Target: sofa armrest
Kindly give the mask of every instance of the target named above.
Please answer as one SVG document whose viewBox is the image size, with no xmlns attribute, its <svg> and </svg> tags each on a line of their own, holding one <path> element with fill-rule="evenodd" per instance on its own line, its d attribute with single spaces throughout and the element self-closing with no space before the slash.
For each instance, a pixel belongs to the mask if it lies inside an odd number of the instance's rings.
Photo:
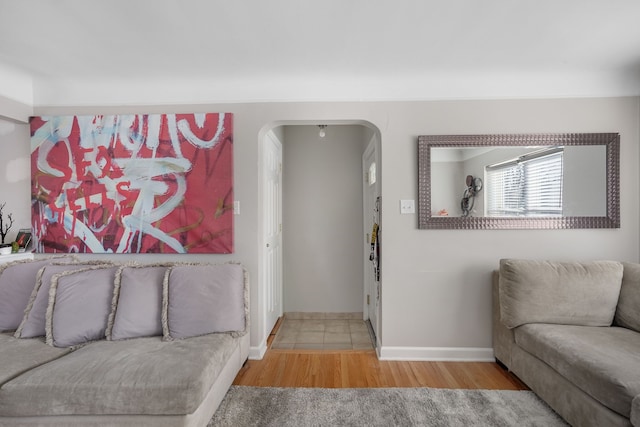
<svg viewBox="0 0 640 427">
<path fill-rule="evenodd" d="M 500 317 L 499 281 L 499 272 L 495 270 L 493 274 L 492 295 L 493 308 L 492 312 L 493 320 L 493 339 L 494 355 L 496 359 L 508 368 L 511 366 L 511 350 L 515 343 L 514 332 L 502 323 Z"/>
<path fill-rule="evenodd" d="M 640 427 L 640 395 L 636 395 L 632 401 L 630 417 L 631 424 L 635 427 Z"/>
</svg>

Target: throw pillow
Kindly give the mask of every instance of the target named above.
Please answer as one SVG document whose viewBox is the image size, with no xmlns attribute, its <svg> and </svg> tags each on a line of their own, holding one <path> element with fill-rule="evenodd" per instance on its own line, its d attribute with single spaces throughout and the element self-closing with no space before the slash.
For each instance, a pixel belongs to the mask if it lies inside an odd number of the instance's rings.
<svg viewBox="0 0 640 427">
<path fill-rule="evenodd" d="M 96 265 L 108 266 L 113 264 L 103 261 L 87 261 L 89 262 L 64 264 L 54 263 L 45 266 L 40 269 L 37 276 L 36 283 L 24 313 L 23 319 L 15 334 L 15 338 L 29 338 L 42 336 L 46 336 L 46 313 L 49 300 L 49 292 L 52 278 L 55 274 L 67 271 L 84 269 Z"/>
<path fill-rule="evenodd" d="M 95 266 L 86 269 L 55 274 L 52 278 L 46 318 L 46 343 L 58 347 L 68 347 L 105 338 L 105 332 L 110 311 L 113 292 L 113 285 L 117 266 L 104 267 L 100 266 Z"/>
<path fill-rule="evenodd" d="M 184 338 L 218 332 L 240 332 L 245 331 L 245 322 L 247 318 L 245 311 L 245 284 L 246 278 L 244 270 L 240 264 L 225 264 L 221 265 L 183 265 L 171 267 L 166 273 L 163 289 L 163 306 L 162 317 L 164 338 L 167 340 Z"/>
<path fill-rule="evenodd" d="M 613 320 L 620 291 L 623 273 L 622 263 L 612 261 L 568 262 L 504 259 L 500 261 L 499 291 L 501 320 L 509 329 L 528 323 L 552 323 L 570 325 L 599 326 L 610 326 Z"/>
<path fill-rule="evenodd" d="M 71 262 L 75 259 L 72 255 L 63 257 L 51 258 L 39 260 L 23 260 L 5 264 L 0 267 L 0 331 L 13 331 L 18 328 L 22 320 L 26 308 L 35 285 L 38 272 L 42 267 L 53 262 L 62 262 L 66 261 Z"/>
<path fill-rule="evenodd" d="M 162 305 L 162 290 L 165 273 L 171 264 L 158 264 L 154 265 L 122 266 L 116 273 L 111 311 L 106 332 L 107 340 L 116 340 L 140 337 L 163 335 L 161 319 Z"/>
<path fill-rule="evenodd" d="M 634 263 L 624 262 L 623 265 L 624 270 L 621 289 L 615 317 L 615 321 L 616 325 L 622 326 L 635 331 L 640 332 L 640 264 Z"/>
</svg>

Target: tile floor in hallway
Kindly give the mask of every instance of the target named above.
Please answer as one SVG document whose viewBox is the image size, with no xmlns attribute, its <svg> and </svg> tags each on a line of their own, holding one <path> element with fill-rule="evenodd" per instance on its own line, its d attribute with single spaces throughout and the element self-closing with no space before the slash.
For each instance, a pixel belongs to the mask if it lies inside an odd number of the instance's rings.
<svg viewBox="0 0 640 427">
<path fill-rule="evenodd" d="M 338 318 L 310 319 L 293 318 L 285 315 L 271 346 L 272 349 L 289 350 L 297 349 L 312 350 L 374 350 L 368 324 L 362 320 Z"/>
</svg>

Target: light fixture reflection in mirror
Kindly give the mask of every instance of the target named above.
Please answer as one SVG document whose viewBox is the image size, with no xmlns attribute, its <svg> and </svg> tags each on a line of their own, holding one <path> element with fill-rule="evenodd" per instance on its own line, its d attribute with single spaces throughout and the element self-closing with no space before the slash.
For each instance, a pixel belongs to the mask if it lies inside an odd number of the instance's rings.
<svg viewBox="0 0 640 427">
<path fill-rule="evenodd" d="M 613 133 L 584 134 L 533 134 L 420 136 L 418 141 L 419 167 L 419 229 L 551 229 L 574 228 L 619 228 L 619 134 Z M 460 191 L 466 191 L 465 180 L 467 174 L 484 180 L 483 192 L 474 198 L 472 209 L 465 213 L 464 197 L 460 201 Z"/>
</svg>

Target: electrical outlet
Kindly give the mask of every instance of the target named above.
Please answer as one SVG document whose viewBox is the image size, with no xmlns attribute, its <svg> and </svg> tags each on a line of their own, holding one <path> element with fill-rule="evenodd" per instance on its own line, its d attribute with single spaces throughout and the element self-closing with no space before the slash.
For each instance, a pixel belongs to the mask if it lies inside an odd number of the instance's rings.
<svg viewBox="0 0 640 427">
<path fill-rule="evenodd" d="M 239 215 L 240 213 L 240 201 L 234 201 L 233 204 L 233 210 L 235 215 Z"/>
<path fill-rule="evenodd" d="M 415 200 L 400 200 L 400 213 L 403 214 L 414 214 L 415 212 Z"/>
</svg>

